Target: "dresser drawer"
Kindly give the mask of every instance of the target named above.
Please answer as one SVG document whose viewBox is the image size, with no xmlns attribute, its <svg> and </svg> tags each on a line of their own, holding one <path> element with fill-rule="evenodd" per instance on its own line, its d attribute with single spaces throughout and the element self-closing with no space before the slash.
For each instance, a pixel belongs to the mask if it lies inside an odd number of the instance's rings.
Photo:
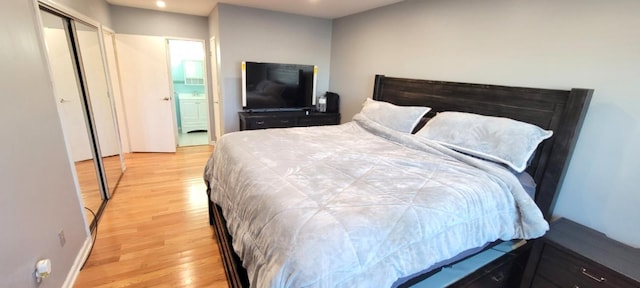
<svg viewBox="0 0 640 288">
<path fill-rule="evenodd" d="M 265 117 L 261 118 L 256 118 L 246 119 L 246 125 L 247 129 L 259 129 L 274 128 L 278 128 L 289 127 L 294 126 L 295 121 L 294 117 Z"/>
<path fill-rule="evenodd" d="M 568 252 L 560 250 L 553 245 L 547 244 L 543 249 L 538 270 L 537 277 L 543 278 L 533 282 L 532 287 L 554 287 L 549 285 L 544 281 L 548 281 L 558 287 L 578 287 L 582 288 L 589 287 L 637 287 L 632 284 L 611 271 L 581 257 L 572 255 Z M 543 283 L 538 285 L 535 283 Z"/>
<path fill-rule="evenodd" d="M 509 262 L 497 267 L 490 271 L 485 271 L 485 274 L 480 277 L 476 279 L 472 282 L 462 286 L 450 286 L 453 287 L 476 288 L 498 288 L 509 287 L 507 284 L 509 275 L 512 268 L 512 262 Z"/>
<path fill-rule="evenodd" d="M 505 288 L 514 286 L 513 281 L 513 271 L 515 267 L 516 257 L 510 254 L 505 254 L 505 255 L 497 259 L 455 284 L 447 287 L 450 288 Z M 519 271 L 514 274 L 519 274 L 523 271 Z"/>
<path fill-rule="evenodd" d="M 328 125 L 335 125 L 340 123 L 340 113 L 321 113 L 309 111 L 264 111 L 262 112 L 238 112 L 239 118 L 240 130 L 248 130 L 272 128 L 298 127 Z"/>
<path fill-rule="evenodd" d="M 338 120 L 336 116 L 326 115 L 328 116 L 323 116 L 303 117 L 299 118 L 298 126 L 311 126 L 328 125 L 332 125 L 339 124 L 339 118 Z"/>
</svg>

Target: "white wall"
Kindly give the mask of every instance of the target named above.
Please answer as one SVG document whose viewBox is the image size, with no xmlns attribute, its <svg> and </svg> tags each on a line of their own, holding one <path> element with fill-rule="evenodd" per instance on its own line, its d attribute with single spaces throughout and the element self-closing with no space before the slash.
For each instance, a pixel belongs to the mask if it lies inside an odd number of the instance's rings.
<svg viewBox="0 0 640 288">
<path fill-rule="evenodd" d="M 640 217 L 640 195 L 634 178 L 640 170 L 640 97 L 640 86 L 637 79 L 640 68 L 640 2 L 632 0 L 600 1 L 596 0 L 534 1 L 489 0 L 484 1 L 412 0 L 336 20 L 333 25 L 331 81 L 330 89 L 340 94 L 344 122 L 350 120 L 366 97 L 370 97 L 375 73 L 391 76 L 560 89 L 580 87 L 596 90 L 554 212 L 558 216 L 564 216 L 606 233 L 611 237 L 640 248 L 640 230 L 633 228 Z"/>
<path fill-rule="evenodd" d="M 2 188 L 0 195 L 0 226 L 2 230 L 0 253 L 0 287 L 61 287 L 65 280 L 85 241 L 89 240 L 81 206 L 72 175 L 70 160 L 67 153 L 52 87 L 41 44 L 42 39 L 35 18 L 36 9 L 32 1 L 13 0 L 0 2 L 0 27 L 7 27 L 0 30 L 0 60 L 2 64 L 0 70 L 0 86 L 3 103 L 0 107 L 0 126 L 3 136 L 0 146 L 0 181 Z M 36 260 L 49 257 L 52 261 L 52 274 L 40 286 L 36 285 L 33 275 Z M 59 230 L 64 230 L 67 245 L 60 247 L 58 237 Z"/>
<path fill-rule="evenodd" d="M 329 80 L 332 24 L 330 20 L 230 5 L 219 3 L 212 13 L 217 15 L 217 26 L 214 19 L 209 23 L 211 36 L 215 36 L 220 46 L 220 67 L 219 76 L 221 88 L 224 130 L 225 133 L 239 130 L 239 122 L 237 113 L 242 110 L 241 99 L 241 61 L 275 62 L 281 63 L 317 65 L 319 70 L 316 90 L 319 95 L 326 92 L 329 86 Z"/>
</svg>

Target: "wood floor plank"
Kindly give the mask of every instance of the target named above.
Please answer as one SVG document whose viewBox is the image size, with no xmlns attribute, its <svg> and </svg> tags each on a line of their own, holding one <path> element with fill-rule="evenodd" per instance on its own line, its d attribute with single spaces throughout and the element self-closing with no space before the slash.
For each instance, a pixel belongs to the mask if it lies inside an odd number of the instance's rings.
<svg viewBox="0 0 640 288">
<path fill-rule="evenodd" d="M 180 147 L 176 153 L 135 153 L 124 155 L 127 168 L 116 191 L 106 207 L 98 226 L 98 236 L 92 252 L 84 268 L 79 274 L 74 287 L 228 287 L 227 281 L 214 233 L 208 222 L 207 198 L 202 177 L 204 166 L 213 149 L 211 146 Z"/>
</svg>

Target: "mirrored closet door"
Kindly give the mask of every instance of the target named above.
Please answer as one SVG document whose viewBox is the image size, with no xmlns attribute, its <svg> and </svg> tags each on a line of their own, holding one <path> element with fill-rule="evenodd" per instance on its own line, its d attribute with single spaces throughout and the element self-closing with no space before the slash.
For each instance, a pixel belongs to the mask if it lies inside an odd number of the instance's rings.
<svg viewBox="0 0 640 288">
<path fill-rule="evenodd" d="M 58 110 L 69 152 L 75 167 L 83 203 L 86 208 L 92 212 L 86 215 L 92 229 L 94 228 L 110 196 L 114 191 L 123 171 L 123 163 L 112 101 L 110 97 L 98 28 L 90 24 L 79 21 L 47 7 L 40 7 L 43 30 Z"/>
<path fill-rule="evenodd" d="M 100 38 L 97 28 L 89 26 L 83 23 L 75 22 L 75 26 L 83 69 L 89 97 L 90 109 L 95 127 L 101 159 L 105 173 L 108 191 L 108 196 L 113 193 L 122 174 L 122 167 L 119 142 L 114 114 L 113 104 L 111 100 L 101 51 Z"/>
</svg>

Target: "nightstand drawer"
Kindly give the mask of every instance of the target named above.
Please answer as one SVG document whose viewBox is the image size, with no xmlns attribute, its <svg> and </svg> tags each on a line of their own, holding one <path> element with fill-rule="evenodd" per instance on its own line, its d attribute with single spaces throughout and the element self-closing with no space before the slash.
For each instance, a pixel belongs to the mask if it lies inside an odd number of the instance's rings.
<svg viewBox="0 0 640 288">
<path fill-rule="evenodd" d="M 562 251 L 552 245 L 546 245 L 543 249 L 539 270 L 539 275 L 547 279 L 554 279 L 552 282 L 561 287 L 634 287 L 630 284 L 609 271 L 600 267 L 596 264 L 579 257 L 571 255 L 568 252 Z"/>
<path fill-rule="evenodd" d="M 533 288 L 562 288 L 557 285 L 550 282 L 550 281 L 543 277 L 539 275 L 535 276 L 535 277 L 531 286 Z M 571 287 L 574 288 L 576 287 Z"/>
</svg>

